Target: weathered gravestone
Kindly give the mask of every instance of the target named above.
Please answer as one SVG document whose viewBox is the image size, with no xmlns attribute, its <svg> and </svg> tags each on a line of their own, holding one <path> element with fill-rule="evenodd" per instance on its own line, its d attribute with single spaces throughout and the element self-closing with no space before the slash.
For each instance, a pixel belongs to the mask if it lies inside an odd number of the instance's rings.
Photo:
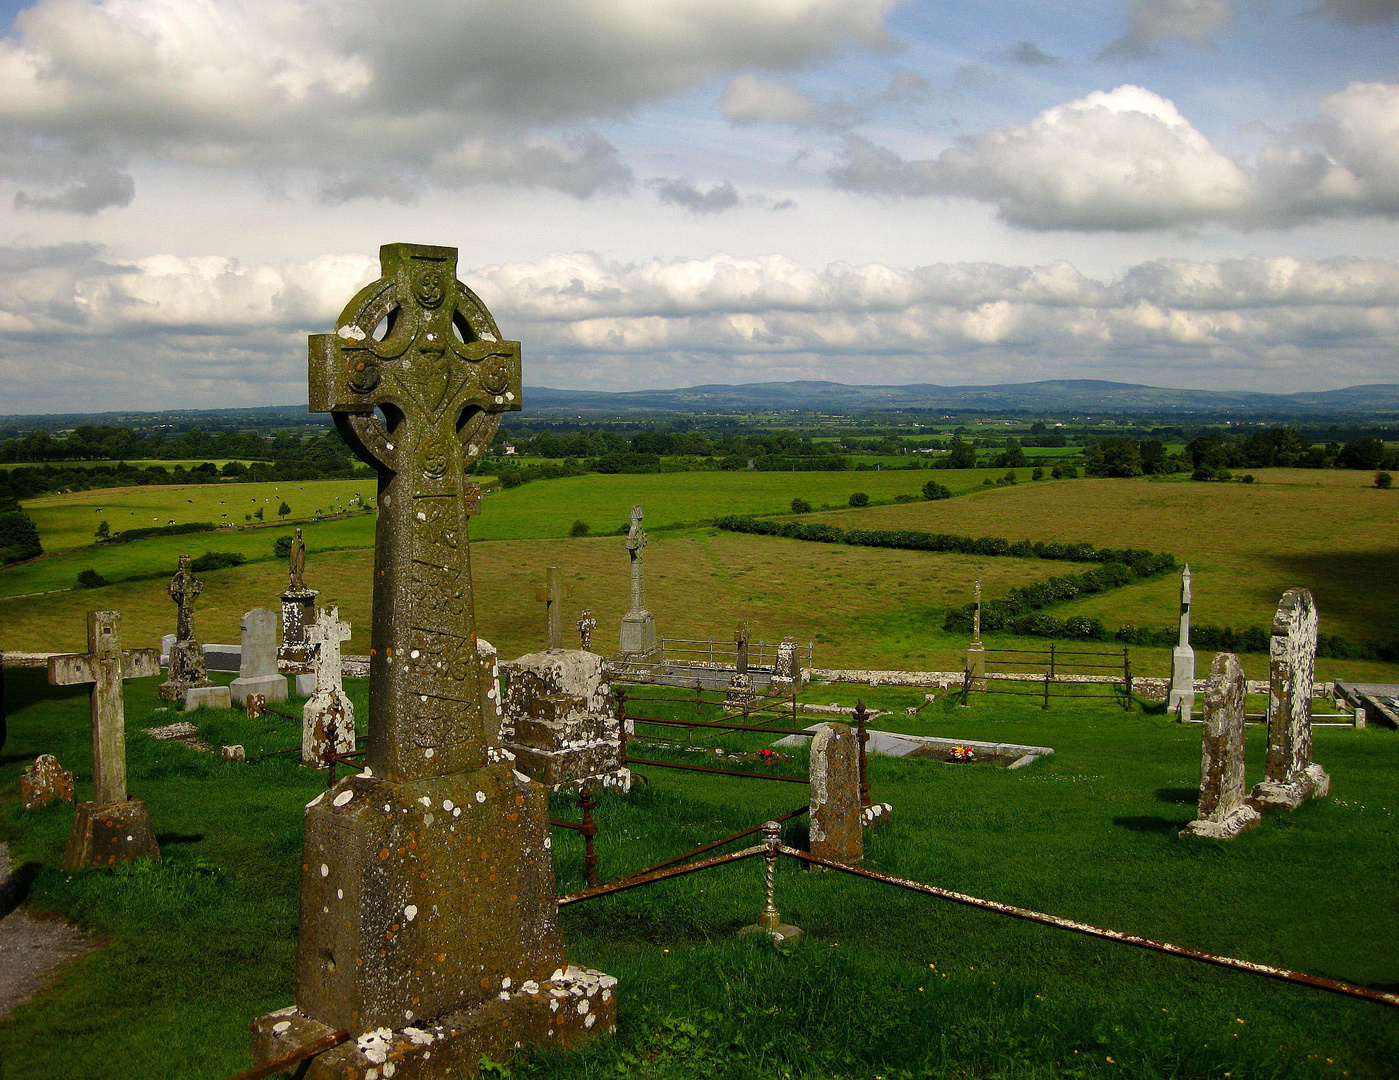
<svg viewBox="0 0 1399 1080">
<path fill-rule="evenodd" d="M 985 648 L 980 639 L 981 621 L 981 581 L 975 579 L 974 591 L 973 637 L 968 649 L 966 665 L 968 688 L 974 691 L 984 691 L 988 688 L 985 674 Z"/>
<path fill-rule="evenodd" d="M 297 675 L 297 690 L 300 695 L 314 692 L 314 670 L 311 645 L 307 638 L 307 629 L 315 617 L 317 591 L 307 587 L 304 580 L 305 564 L 305 546 L 301 528 L 297 527 L 289 554 L 288 575 L 288 589 L 281 594 L 282 608 L 282 641 L 277 650 L 279 669 Z"/>
<path fill-rule="evenodd" d="M 56 757 L 48 753 L 39 756 L 22 772 L 20 784 L 21 804 L 25 810 L 39 809 L 55 802 L 74 802 L 73 776 L 71 772 L 63 770 Z"/>
<path fill-rule="evenodd" d="M 562 619 L 563 601 L 571 596 L 569 591 L 563 583 L 562 572 L 559 567 L 548 567 L 546 573 L 546 586 L 536 593 L 536 599 L 546 605 L 546 650 L 559 650 L 563 649 L 562 638 Z"/>
<path fill-rule="evenodd" d="M 1321 766 L 1312 762 L 1311 708 L 1318 637 L 1318 612 L 1310 590 L 1292 588 L 1285 593 L 1275 615 L 1270 643 L 1270 694 L 1265 779 L 1255 786 L 1248 801 L 1257 808 L 1294 809 L 1309 797 L 1327 797 L 1331 780 Z"/>
<path fill-rule="evenodd" d="M 1225 840 L 1259 824 L 1260 813 L 1246 803 L 1245 707 L 1246 679 L 1242 668 L 1235 654 L 1221 653 L 1215 656 L 1205 690 L 1200 790 L 1197 819 L 1186 826 L 1179 836 L 1196 836 Z"/>
<path fill-rule="evenodd" d="M 1183 568 L 1180 593 L 1179 632 L 1178 643 L 1173 651 L 1171 681 L 1167 704 L 1168 712 L 1176 713 L 1181 722 L 1188 722 L 1191 718 L 1195 700 L 1195 654 L 1190 642 L 1191 573 L 1187 563 Z"/>
<path fill-rule="evenodd" d="M 169 582 L 168 593 L 177 606 L 177 620 L 176 641 L 170 646 L 167 680 L 157 688 L 162 699 L 187 703 L 190 690 L 214 687 L 207 675 L 202 646 L 195 636 L 194 628 L 193 605 L 204 587 L 191 570 L 189 555 L 180 555 L 177 572 Z"/>
<path fill-rule="evenodd" d="M 631 773 L 622 762 L 621 722 L 604 671 L 604 658 L 586 651 L 552 650 L 524 655 L 517 660 L 505 693 L 502 738 L 505 746 L 516 755 L 518 768 L 535 780 L 555 789 L 565 785 L 615 787 L 623 791 L 630 789 Z"/>
<path fill-rule="evenodd" d="M 107 866 L 144 856 L 160 857 L 144 802 L 127 797 L 123 686 L 123 680 L 160 674 L 158 649 L 121 649 L 118 612 L 107 611 L 88 612 L 88 653 L 51 656 L 48 661 L 48 681 L 55 685 L 91 684 L 90 705 L 94 792 L 92 801 L 79 804 L 64 856 L 63 869 L 70 872 L 88 866 Z"/>
<path fill-rule="evenodd" d="M 782 640 L 777 649 L 777 653 L 770 685 L 771 691 L 775 693 L 789 693 L 794 689 L 800 689 L 801 675 L 797 661 L 797 648 L 795 640 L 789 637 Z"/>
<path fill-rule="evenodd" d="M 748 626 L 745 622 L 735 632 L 736 657 L 734 675 L 730 677 L 723 708 L 747 712 L 756 705 L 758 697 L 748 670 L 750 633 Z"/>
<path fill-rule="evenodd" d="M 280 702 L 288 700 L 287 677 L 278 673 L 277 616 L 271 609 L 255 608 L 244 614 L 240 627 L 241 647 L 239 677 L 229 684 L 230 700 L 239 705 L 245 704 L 248 693 L 263 694 L 265 701 Z"/>
<path fill-rule="evenodd" d="M 640 504 L 632 507 L 630 529 L 627 541 L 631 572 L 631 594 L 630 609 L 622 618 L 620 638 L 620 658 L 635 660 L 654 659 L 657 651 L 657 637 L 654 617 L 646 608 L 644 581 L 644 553 L 648 541 L 643 525 L 643 513 Z"/>
<path fill-rule="evenodd" d="M 347 754 L 354 751 L 356 730 L 353 705 L 343 690 L 341 644 L 351 638 L 351 625 L 339 619 L 337 607 L 317 609 L 316 618 L 306 631 L 315 667 L 315 690 L 303 707 L 302 764 L 314 767 L 324 767 L 329 753 Z"/>
<path fill-rule="evenodd" d="M 863 856 L 863 831 L 859 782 L 859 749 L 855 733 L 847 724 L 828 723 L 820 726 L 812 740 L 810 756 L 810 796 L 808 816 L 811 854 L 819 857 L 844 863 L 859 863 Z"/>
<path fill-rule="evenodd" d="M 580 637 L 580 648 L 585 651 L 591 651 L 592 636 L 597 624 L 597 620 L 592 614 L 590 609 L 584 609 L 577 623 L 577 627 Z"/>
<path fill-rule="evenodd" d="M 253 1060 L 262 1064 L 342 1029 L 363 1035 L 314 1057 L 300 1074 L 309 1080 L 390 1076 L 398 1069 L 416 1080 L 474 1075 L 483 1054 L 499 1061 L 524 1042 L 568 1043 L 615 1026 L 614 979 L 567 966 L 557 919 L 545 789 L 511 767 L 508 752 L 491 745 L 498 721 L 490 675 L 476 641 L 467 518 L 479 510 L 479 489 L 464 477 L 489 444 L 503 411 L 520 407 L 519 344 L 503 340 L 485 305 L 456 279 L 456 249 L 397 244 L 381 248 L 382 277 L 361 291 L 340 314 L 335 333 L 310 338 L 311 409 L 331 412 L 342 436 L 379 474 L 366 767 L 315 799 L 306 812 L 295 1006 L 253 1021 Z"/>
</svg>

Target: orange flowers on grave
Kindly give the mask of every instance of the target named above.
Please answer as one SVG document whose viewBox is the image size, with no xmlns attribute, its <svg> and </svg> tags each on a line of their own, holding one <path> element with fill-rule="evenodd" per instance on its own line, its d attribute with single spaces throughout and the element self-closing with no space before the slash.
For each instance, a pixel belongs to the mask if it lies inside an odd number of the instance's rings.
<svg viewBox="0 0 1399 1080">
<path fill-rule="evenodd" d="M 959 745 L 951 748 L 950 755 L 952 760 L 961 762 L 965 762 L 974 760 L 974 752 L 971 746 Z"/>
</svg>

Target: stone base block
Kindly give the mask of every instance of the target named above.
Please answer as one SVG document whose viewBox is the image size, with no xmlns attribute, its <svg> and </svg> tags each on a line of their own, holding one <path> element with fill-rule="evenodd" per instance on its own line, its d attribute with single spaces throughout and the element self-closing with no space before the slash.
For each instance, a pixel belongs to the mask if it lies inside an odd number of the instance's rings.
<svg viewBox="0 0 1399 1080">
<path fill-rule="evenodd" d="M 314 695 L 316 691 L 316 676 L 313 672 L 295 674 L 295 695 L 308 698 Z"/>
<path fill-rule="evenodd" d="M 1248 804 L 1257 810 L 1272 809 L 1295 809 L 1309 798 L 1320 798 L 1329 796 L 1330 776 L 1318 765 L 1314 763 L 1291 781 L 1276 781 L 1266 780 L 1255 786 L 1248 799 Z"/>
<path fill-rule="evenodd" d="M 1222 840 L 1227 840 L 1257 826 L 1261 820 L 1261 816 L 1255 808 L 1245 804 L 1216 819 L 1210 818 L 1198 819 L 1190 823 L 1179 833 L 1180 837 L 1198 837 Z"/>
<path fill-rule="evenodd" d="M 731 679 L 729 683 L 723 707 L 730 710 L 748 710 L 757 704 L 758 696 L 750 676 L 736 673 Z"/>
<path fill-rule="evenodd" d="M 619 764 L 620 744 L 617 739 L 606 742 L 581 747 L 552 750 L 506 742 L 504 747 L 515 755 L 515 767 L 532 779 L 552 789 L 586 781 L 595 786 L 615 787 L 624 792 L 631 788 L 631 771 Z"/>
<path fill-rule="evenodd" d="M 87 802 L 78 805 L 62 865 L 64 871 L 71 872 L 87 867 L 111 866 L 140 857 L 160 858 L 160 852 L 151 827 L 144 801 L 132 799 L 124 803 L 103 805 Z"/>
<path fill-rule="evenodd" d="M 184 701 L 187 693 L 191 688 L 211 686 L 213 682 L 207 678 L 202 646 L 196 640 L 175 641 L 169 652 L 167 681 L 159 685 L 158 694 L 161 699 L 171 701 Z"/>
<path fill-rule="evenodd" d="M 521 1052 L 553 1046 L 570 1047 L 596 1035 L 616 1032 L 616 978 L 594 971 L 571 966 L 541 983 L 527 982 L 475 1008 L 397 1030 L 383 1027 L 364 1033 L 287 1071 L 307 1080 L 379 1080 L 382 1076 L 401 1080 L 463 1080 L 477 1075 L 482 1055 L 500 1063 Z M 259 1018 L 251 1023 L 254 1066 L 282 1057 L 332 1034 L 332 1028 L 290 1007 Z"/>
<path fill-rule="evenodd" d="M 231 700 L 238 705 L 245 705 L 248 693 L 262 694 L 267 702 L 285 702 L 288 698 L 288 684 L 286 676 L 278 674 L 271 674 L 262 676 L 241 677 L 232 681 L 228 687 Z"/>
<path fill-rule="evenodd" d="M 229 688 L 225 686 L 208 685 L 188 688 L 185 695 L 183 711 L 188 712 L 202 707 L 228 709 L 233 708 Z"/>
<path fill-rule="evenodd" d="M 620 640 L 620 656 L 625 659 L 653 657 L 657 650 L 657 637 L 654 617 L 648 612 L 630 612 L 624 616 L 621 623 Z"/>
</svg>

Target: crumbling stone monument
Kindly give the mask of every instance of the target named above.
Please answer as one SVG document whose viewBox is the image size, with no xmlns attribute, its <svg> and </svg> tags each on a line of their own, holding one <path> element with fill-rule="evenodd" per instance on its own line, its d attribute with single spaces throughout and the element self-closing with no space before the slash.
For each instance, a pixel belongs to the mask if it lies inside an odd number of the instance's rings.
<svg viewBox="0 0 1399 1080">
<path fill-rule="evenodd" d="M 41 754 L 22 773 L 20 783 L 21 804 L 25 810 L 39 809 L 56 802 L 74 802 L 73 774 L 63 769 L 55 756 L 48 754 Z"/>
<path fill-rule="evenodd" d="M 524 655 L 517 660 L 504 696 L 503 744 L 516 756 L 518 768 L 535 780 L 556 790 L 565 785 L 615 787 L 623 791 L 630 789 L 631 773 L 622 762 L 623 742 L 619 716 L 604 671 L 604 658 L 586 651 L 552 650 Z"/>
<path fill-rule="evenodd" d="M 307 639 L 306 629 L 315 619 L 317 590 L 308 588 L 304 582 L 305 562 L 305 546 L 301 528 L 297 526 L 289 555 L 288 576 L 288 587 L 281 596 L 282 606 L 282 641 L 277 650 L 277 657 L 280 670 L 297 676 L 296 686 L 298 694 L 303 696 L 314 692 L 314 669 L 311 645 Z"/>
<path fill-rule="evenodd" d="M 231 701 L 239 705 L 245 704 L 247 693 L 258 693 L 264 696 L 265 701 L 280 702 L 288 700 L 288 688 L 286 676 L 278 673 L 277 616 L 271 609 L 255 608 L 245 613 L 240 624 L 240 675 L 228 685 Z"/>
<path fill-rule="evenodd" d="M 189 691 L 214 686 L 207 675 L 202 646 L 195 637 L 193 611 L 193 605 L 204 587 L 190 568 L 190 556 L 181 554 L 176 572 L 169 583 L 168 592 L 177 607 L 177 622 L 176 639 L 170 649 L 167 680 L 157 688 L 162 699 L 187 703 Z"/>
<path fill-rule="evenodd" d="M 980 639 L 981 621 L 981 579 L 975 579 L 974 591 L 973 637 L 968 649 L 966 665 L 969 679 L 969 689 L 975 691 L 984 691 L 988 688 L 985 674 L 985 648 Z"/>
<path fill-rule="evenodd" d="M 643 559 L 648 537 L 643 526 L 643 513 L 640 504 L 632 507 L 630 529 L 627 542 L 631 568 L 631 607 L 621 621 L 620 659 L 643 661 L 654 659 L 657 652 L 657 637 L 654 617 L 646 608 Z"/>
<path fill-rule="evenodd" d="M 810 796 L 808 816 L 811 854 L 819 857 L 844 863 L 859 863 L 863 856 L 863 832 L 859 776 L 859 749 L 854 731 L 846 724 L 828 723 L 820 726 L 812 740 L 810 756 Z"/>
<path fill-rule="evenodd" d="M 356 742 L 355 718 L 353 705 L 343 690 L 341 643 L 351 638 L 350 623 L 339 620 L 337 607 L 317 609 L 316 619 L 306 631 L 315 666 L 315 690 L 303 707 L 302 765 L 324 768 L 329 751 L 346 755 L 354 751 Z"/>
<path fill-rule="evenodd" d="M 1309 797 L 1327 797 L 1331 780 L 1321 766 L 1312 762 L 1311 707 L 1319 626 L 1317 609 L 1310 590 L 1290 588 L 1282 598 L 1273 623 L 1270 644 L 1270 695 L 1265 779 L 1255 786 L 1248 801 L 1256 808 L 1294 809 Z"/>
<path fill-rule="evenodd" d="M 1179 634 L 1178 645 L 1173 649 L 1171 681 L 1167 705 L 1168 712 L 1176 713 L 1181 722 L 1187 722 L 1191 719 L 1195 698 L 1195 654 L 1190 642 L 1191 573 L 1187 563 L 1183 568 L 1180 593 Z"/>
<path fill-rule="evenodd" d="M 158 649 L 121 649 L 118 612 L 96 611 L 88 613 L 88 653 L 51 656 L 48 661 L 48 681 L 54 685 L 91 684 L 90 704 L 94 791 L 92 800 L 78 805 L 62 866 L 68 873 L 89 866 L 107 866 L 145 856 L 158 858 L 160 854 L 143 801 L 127 798 L 123 680 L 160 674 Z"/>
<path fill-rule="evenodd" d="M 756 705 L 758 697 L 748 670 L 748 654 L 750 635 L 748 625 L 743 622 L 735 633 L 736 652 L 735 673 L 730 679 L 723 708 L 748 712 Z"/>
<path fill-rule="evenodd" d="M 1245 706 L 1246 682 L 1242 667 L 1234 653 L 1220 653 L 1215 656 L 1205 692 L 1200 789 L 1197 818 L 1184 828 L 1179 836 L 1196 836 L 1225 840 L 1257 825 L 1260 819 L 1258 811 L 1246 803 Z"/>
<path fill-rule="evenodd" d="M 772 692 L 785 694 L 801 687 L 801 672 L 797 663 L 796 641 L 788 636 L 778 646 L 770 687 Z"/>
<path fill-rule="evenodd" d="M 382 276 L 350 300 L 333 333 L 309 339 L 311 410 L 331 412 L 342 436 L 379 474 L 366 767 L 319 796 L 306 810 L 295 1006 L 253 1021 L 253 1058 L 260 1065 L 345 1028 L 359 1036 L 312 1058 L 302 1074 L 308 1080 L 402 1076 L 422 1080 L 474 1074 L 483 1053 L 498 1060 L 526 1042 L 566 1043 L 615 1027 L 614 979 L 567 965 L 557 919 L 545 789 L 512 767 L 508 752 L 491 744 L 497 717 L 492 681 L 477 645 L 467 530 L 468 515 L 479 511 L 479 489 L 464 477 L 488 446 L 504 410 L 520 408 L 519 344 L 504 340 L 484 304 L 456 279 L 456 249 L 397 244 L 381 248 Z"/>
</svg>

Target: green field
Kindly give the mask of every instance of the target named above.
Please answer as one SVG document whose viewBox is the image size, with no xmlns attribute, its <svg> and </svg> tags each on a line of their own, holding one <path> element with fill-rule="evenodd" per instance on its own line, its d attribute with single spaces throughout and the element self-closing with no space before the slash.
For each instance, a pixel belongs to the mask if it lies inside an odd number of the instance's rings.
<svg viewBox="0 0 1399 1080">
<path fill-rule="evenodd" d="M 1399 1010 L 1048 929 L 831 873 L 804 872 L 783 859 L 777 877 L 777 907 L 807 938 L 780 950 L 734 934 L 755 920 L 762 902 L 762 863 L 755 860 L 570 907 L 560 913 L 571 960 L 618 976 L 619 1032 L 576 1053 L 545 1055 L 495 1074 L 523 1080 L 856 1080 L 1247 1077 L 1251 1080 L 1386 1080 L 1399 1056 Z M 871 758 L 872 794 L 895 805 L 893 818 L 866 833 L 866 865 L 916 880 L 1190 946 L 1378 987 L 1399 985 L 1395 884 L 1399 877 L 1399 738 L 1387 730 L 1318 729 L 1314 754 L 1333 776 L 1333 797 L 1281 815 L 1227 845 L 1175 837 L 1194 812 L 1199 730 L 1105 704 L 1044 712 L 999 701 L 963 709 L 938 703 L 909 720 L 903 711 L 920 693 L 863 690 L 872 704 L 892 711 L 876 725 L 923 734 L 1050 745 L 1057 753 L 1023 770 Z M 130 789 L 146 801 L 165 856 L 162 864 L 67 875 L 56 870 L 73 813 L 70 805 L 23 813 L 14 800 L 18 771 L 33 753 L 52 752 L 79 770 L 78 798 L 86 798 L 87 696 L 81 687 L 49 688 L 38 671 L 16 671 L 9 682 L 10 740 L 0 764 L 0 831 L 17 863 L 33 867 L 29 904 L 76 920 L 104 943 L 0 1027 L 0 1077 L 30 1080 L 220 1080 L 248 1066 L 248 1020 L 292 1002 L 303 806 L 325 783 L 287 758 L 238 765 L 145 736 L 141 729 L 171 717 L 156 709 L 155 678 L 127 684 Z M 803 787 L 650 768 L 629 796 L 600 796 L 599 868 L 604 881 L 797 807 L 807 798 Z M 232 711 L 192 714 L 207 743 L 242 742 L 252 751 L 298 744 L 298 726 L 271 715 L 256 723 Z M 576 834 L 553 831 L 558 892 L 583 886 L 582 849 Z M 1249 729 L 1250 782 L 1260 775 L 1263 730 Z M 807 698 L 850 701 L 855 688 L 814 687 Z M 759 736 L 719 739 L 728 750 L 753 749 Z M 570 799 L 556 798 L 552 815 L 578 819 Z M 363 717 L 365 686 L 348 684 Z M 800 821 L 788 828 L 789 843 L 804 843 Z M 801 756 L 777 768 L 801 773 Z"/>
</svg>

